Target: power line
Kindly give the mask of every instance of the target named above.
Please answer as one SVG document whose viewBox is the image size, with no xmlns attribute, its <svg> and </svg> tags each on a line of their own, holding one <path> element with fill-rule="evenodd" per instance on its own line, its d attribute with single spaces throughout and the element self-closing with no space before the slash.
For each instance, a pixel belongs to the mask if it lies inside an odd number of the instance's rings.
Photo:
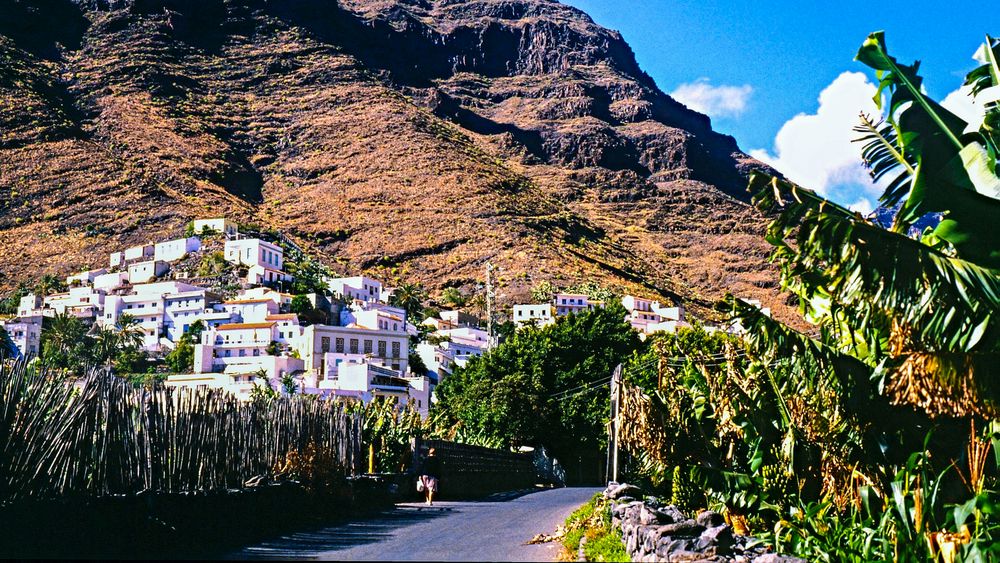
<svg viewBox="0 0 1000 563">
<path fill-rule="evenodd" d="M 565 395 L 560 397 L 555 397 L 556 400 L 563 400 L 572 398 L 586 394 L 605 387 L 611 383 L 610 378 L 609 380 L 588 389 L 585 389 L 569 395 Z"/>
<path fill-rule="evenodd" d="M 609 376 L 605 376 L 600 379 L 571 388 L 555 392 L 549 396 L 552 398 L 563 395 L 569 394 L 582 389 L 605 384 L 609 382 L 611 378 Z"/>
</svg>

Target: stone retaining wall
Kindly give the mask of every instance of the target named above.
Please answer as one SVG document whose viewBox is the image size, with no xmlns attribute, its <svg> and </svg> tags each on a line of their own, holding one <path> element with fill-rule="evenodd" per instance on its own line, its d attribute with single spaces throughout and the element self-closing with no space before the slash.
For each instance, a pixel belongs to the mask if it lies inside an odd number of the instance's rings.
<svg viewBox="0 0 1000 563">
<path fill-rule="evenodd" d="M 765 547 L 756 544 L 754 538 L 736 535 L 720 514 L 710 511 L 701 512 L 694 518 L 690 518 L 675 507 L 643 494 L 639 488 L 626 484 L 609 486 L 603 496 L 611 501 L 612 524 L 621 528 L 626 549 L 632 560 L 642 562 L 722 562 L 745 563 L 808 563 L 802 559 L 769 553 Z"/>
</svg>

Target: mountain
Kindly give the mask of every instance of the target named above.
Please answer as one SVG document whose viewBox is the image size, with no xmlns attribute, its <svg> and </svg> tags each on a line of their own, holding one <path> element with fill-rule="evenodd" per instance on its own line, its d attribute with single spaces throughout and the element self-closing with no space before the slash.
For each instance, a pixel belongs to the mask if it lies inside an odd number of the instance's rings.
<svg viewBox="0 0 1000 563">
<path fill-rule="evenodd" d="M 757 298 L 787 317 L 762 235 L 767 220 L 746 203 L 745 176 L 751 168 L 767 168 L 740 151 L 733 138 L 713 132 L 709 119 L 668 97 L 640 67 L 619 33 L 600 27 L 579 10 L 546 0 L 6 0 L 0 6 L 0 271 L 2 290 L 31 277 L 103 264 L 105 254 L 128 245 L 179 235 L 190 218 L 221 215 L 282 230 L 338 272 L 367 271 L 385 280 L 414 279 L 434 289 L 479 283 L 488 259 L 498 268 L 500 294 L 507 302 L 523 298 L 534 284 L 545 279 L 562 286 L 590 279 L 623 290 L 681 300 L 699 311 L 727 291 Z"/>
</svg>

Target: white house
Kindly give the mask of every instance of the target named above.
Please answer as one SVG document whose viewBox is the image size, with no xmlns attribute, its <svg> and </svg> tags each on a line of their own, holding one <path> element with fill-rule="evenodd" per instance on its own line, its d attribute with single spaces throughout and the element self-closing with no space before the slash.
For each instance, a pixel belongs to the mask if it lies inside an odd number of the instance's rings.
<svg viewBox="0 0 1000 563">
<path fill-rule="evenodd" d="M 107 273 L 107 268 L 99 268 L 101 269 L 88 270 L 71 275 L 66 278 L 66 282 L 67 286 L 91 285 L 96 278 Z"/>
<path fill-rule="evenodd" d="M 40 343 L 43 319 L 40 315 L 30 317 L 19 317 L 7 320 L 0 320 L 0 327 L 6 331 L 11 342 L 14 346 L 14 357 L 34 357 L 40 353 Z"/>
<path fill-rule="evenodd" d="M 282 271 L 283 263 L 283 250 L 278 245 L 258 239 L 246 238 L 225 241 L 224 256 L 228 262 L 249 267 L 246 282 L 252 284 L 272 283 L 291 280 L 291 276 Z"/>
<path fill-rule="evenodd" d="M 129 285 L 129 277 L 128 272 L 113 272 L 97 276 L 93 281 L 92 284 L 95 290 L 101 290 L 107 292 Z"/>
<path fill-rule="evenodd" d="M 142 284 L 150 282 L 163 275 L 169 271 L 170 267 L 167 262 L 156 260 L 151 260 L 147 261 L 137 262 L 128 266 L 128 279 L 131 284 Z"/>
<path fill-rule="evenodd" d="M 210 218 L 206 219 L 197 219 L 193 221 L 193 230 L 195 234 L 200 234 L 206 231 L 215 232 L 229 236 L 233 236 L 237 234 L 237 227 L 235 223 L 224 218 Z"/>
<path fill-rule="evenodd" d="M 689 326 L 685 321 L 684 311 L 683 307 L 664 307 L 658 301 L 628 295 L 622 298 L 622 303 L 628 313 L 627 320 L 635 329 L 644 334 L 652 334 L 658 332 L 675 332 L 678 328 Z"/>
<path fill-rule="evenodd" d="M 123 258 L 125 262 L 129 261 L 153 258 L 155 249 L 153 244 L 146 244 L 128 248 L 123 253 Z"/>
<path fill-rule="evenodd" d="M 340 312 L 340 324 L 344 326 L 355 325 L 374 330 L 390 330 L 396 332 L 406 332 L 406 311 L 401 308 L 377 302 L 369 302 L 356 299 Z"/>
<path fill-rule="evenodd" d="M 586 294 L 556 293 L 553 299 L 553 303 L 555 307 L 557 316 L 565 316 L 572 313 L 576 313 L 591 310 L 603 304 L 596 302 L 591 302 Z"/>
<path fill-rule="evenodd" d="M 428 412 L 431 399 L 431 381 L 426 377 L 403 377 L 397 371 L 366 363 L 349 365 L 342 367 L 337 377 L 321 381 L 318 387 L 320 391 L 328 390 L 337 396 L 354 397 L 366 403 L 378 397 L 395 397 L 401 406 L 411 402 L 420 414 L 425 416 Z"/>
<path fill-rule="evenodd" d="M 154 246 L 154 261 L 172 262 L 183 258 L 189 253 L 198 251 L 201 246 L 201 240 L 197 237 L 189 237 L 157 243 Z"/>
<path fill-rule="evenodd" d="M 24 296 L 20 299 L 16 316 L 24 318 L 42 315 L 43 300 L 42 296 L 31 293 Z"/>
<path fill-rule="evenodd" d="M 553 324 L 555 321 L 554 307 L 550 304 L 522 304 L 513 306 L 512 315 L 513 322 L 519 327 L 533 324 L 542 327 Z"/>
<path fill-rule="evenodd" d="M 380 281 L 364 276 L 355 276 L 353 277 L 332 278 L 327 280 L 332 293 L 349 300 L 358 300 L 366 302 L 379 302 L 384 301 L 383 296 L 383 286 Z"/>
<path fill-rule="evenodd" d="M 99 317 L 103 308 L 105 297 L 105 291 L 86 286 L 70 287 L 68 292 L 49 295 L 44 298 L 41 314 L 48 316 L 52 316 L 56 314 L 68 314 L 83 319 L 95 319 Z"/>
<path fill-rule="evenodd" d="M 222 303 L 222 309 L 235 315 L 239 318 L 241 322 L 254 323 L 265 322 L 267 316 L 271 315 L 278 314 L 280 310 L 279 306 L 273 299 L 267 298 L 259 298 L 255 299 L 242 299 L 226 301 Z"/>
<path fill-rule="evenodd" d="M 409 335 L 405 332 L 398 332 L 366 329 L 355 326 L 341 327 L 325 325 L 312 325 L 304 328 L 295 348 L 305 362 L 305 370 L 319 381 L 336 376 L 341 364 L 371 363 L 402 373 L 408 371 Z"/>
<path fill-rule="evenodd" d="M 202 332 L 202 342 L 195 346 L 194 373 L 205 373 L 252 374 L 262 369 L 267 372 L 272 379 L 288 373 L 302 372 L 303 367 L 302 359 L 268 354 L 271 343 L 277 341 L 277 323 L 272 321 L 259 323 L 239 323 L 225 324 Z"/>
<path fill-rule="evenodd" d="M 206 316 L 215 313 L 211 309 L 213 305 L 219 301 L 219 296 L 204 289 L 200 288 L 191 290 L 163 294 L 163 330 L 165 337 L 173 343 L 178 342 L 194 323 L 200 320 L 207 327 L 211 326 L 206 321 Z M 225 317 L 226 322 L 231 322 L 232 314 Z"/>
</svg>

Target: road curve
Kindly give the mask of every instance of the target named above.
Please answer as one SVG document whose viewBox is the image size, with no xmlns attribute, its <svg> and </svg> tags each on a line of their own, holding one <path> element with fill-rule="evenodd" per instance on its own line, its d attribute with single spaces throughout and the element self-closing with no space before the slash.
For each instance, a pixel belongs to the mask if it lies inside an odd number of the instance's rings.
<svg viewBox="0 0 1000 563">
<path fill-rule="evenodd" d="M 551 533 L 574 510 L 600 490 L 595 488 L 563 488 L 539 491 L 521 496 L 495 497 L 485 501 L 451 502 L 437 502 L 431 507 L 413 503 L 401 504 L 390 510 L 366 519 L 294 534 L 245 548 L 233 557 L 242 559 L 296 559 L 366 561 L 371 560 L 478 561 L 553 561 L 559 551 L 556 543 L 525 545 L 537 533 Z"/>
</svg>

